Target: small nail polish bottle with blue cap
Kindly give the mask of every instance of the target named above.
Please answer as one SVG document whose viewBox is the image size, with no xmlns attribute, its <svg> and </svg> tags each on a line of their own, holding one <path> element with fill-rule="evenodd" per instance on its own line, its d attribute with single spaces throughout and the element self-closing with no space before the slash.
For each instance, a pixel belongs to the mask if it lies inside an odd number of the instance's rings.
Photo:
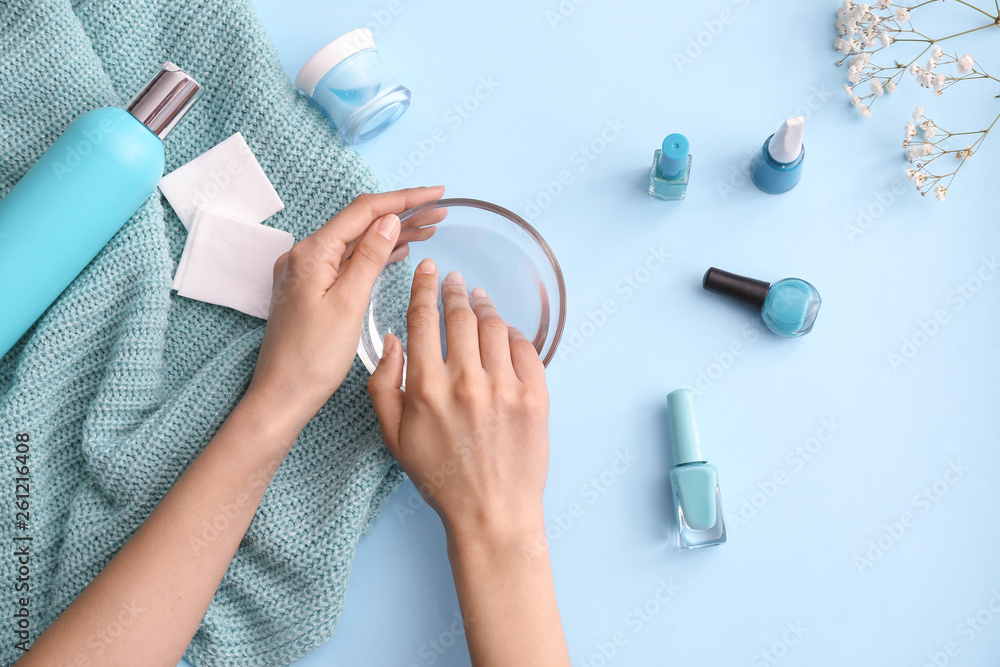
<svg viewBox="0 0 1000 667">
<path fill-rule="evenodd" d="M 674 466 L 669 475 L 679 524 L 678 540 L 681 548 L 690 549 L 718 545 L 726 542 L 726 534 L 717 469 L 707 461 L 702 451 L 695 418 L 692 393 L 685 388 L 669 393 L 667 398 Z"/>
<path fill-rule="evenodd" d="M 689 152 L 689 143 L 685 135 L 675 133 L 667 136 L 663 141 L 661 148 L 655 151 L 650 178 L 649 194 L 655 197 L 666 200 L 679 200 L 684 198 L 689 180 L 692 158 Z"/>
</svg>

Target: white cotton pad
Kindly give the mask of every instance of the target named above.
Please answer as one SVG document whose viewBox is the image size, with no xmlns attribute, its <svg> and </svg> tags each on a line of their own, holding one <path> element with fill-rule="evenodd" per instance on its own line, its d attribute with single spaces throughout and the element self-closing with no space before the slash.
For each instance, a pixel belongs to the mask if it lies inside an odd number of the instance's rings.
<svg viewBox="0 0 1000 667">
<path fill-rule="evenodd" d="M 197 209 L 208 208 L 249 223 L 259 223 L 285 207 L 283 203 L 241 134 L 237 133 L 163 177 L 158 186 L 186 228 L 190 231 Z"/>
<path fill-rule="evenodd" d="M 273 268 L 278 257 L 291 249 L 295 242 L 293 234 L 260 224 L 245 222 L 208 209 L 199 209 L 192 224 L 173 282 L 173 287 L 181 296 L 231 308 L 267 320 L 273 281 Z"/>
</svg>

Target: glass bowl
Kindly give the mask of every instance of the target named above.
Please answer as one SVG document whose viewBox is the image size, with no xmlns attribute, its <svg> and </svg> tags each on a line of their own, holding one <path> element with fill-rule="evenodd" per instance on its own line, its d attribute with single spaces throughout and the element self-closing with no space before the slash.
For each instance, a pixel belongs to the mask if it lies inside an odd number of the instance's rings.
<svg viewBox="0 0 1000 667">
<path fill-rule="evenodd" d="M 521 217 L 502 207 L 481 200 L 452 198 L 429 202 L 404 212 L 400 216 L 404 233 L 428 237 L 410 242 L 408 257 L 387 266 L 376 280 L 363 324 L 358 353 L 369 372 L 373 372 L 381 355 L 384 335 L 392 332 L 406 347 L 406 316 L 413 273 L 420 261 L 429 256 L 437 263 L 440 280 L 454 269 L 461 273 L 469 290 L 477 286 L 485 289 L 506 321 L 520 330 L 534 345 L 545 366 L 553 359 L 564 329 L 566 314 L 566 298 L 563 274 L 552 250 L 540 234 Z M 446 357 L 445 332 L 442 313 L 442 352 Z"/>
</svg>

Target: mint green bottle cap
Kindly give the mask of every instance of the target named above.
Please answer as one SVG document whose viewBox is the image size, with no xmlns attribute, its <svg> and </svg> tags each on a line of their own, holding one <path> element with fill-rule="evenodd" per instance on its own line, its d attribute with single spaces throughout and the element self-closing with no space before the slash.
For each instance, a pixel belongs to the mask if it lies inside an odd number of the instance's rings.
<svg viewBox="0 0 1000 667">
<path fill-rule="evenodd" d="M 702 454 L 695 416 L 692 392 L 686 389 L 679 389 L 668 394 L 667 398 L 670 423 L 671 443 L 675 466 L 695 462 L 702 462 L 706 461 Z"/>
</svg>

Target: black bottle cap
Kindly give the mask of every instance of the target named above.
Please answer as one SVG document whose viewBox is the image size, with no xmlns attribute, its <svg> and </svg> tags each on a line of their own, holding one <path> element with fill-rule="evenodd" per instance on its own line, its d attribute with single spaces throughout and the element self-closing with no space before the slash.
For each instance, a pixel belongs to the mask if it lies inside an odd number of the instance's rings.
<svg viewBox="0 0 1000 667">
<path fill-rule="evenodd" d="M 742 276 L 712 267 L 706 271 L 703 281 L 703 286 L 706 290 L 738 300 L 753 308 L 757 311 L 761 311 L 771 283 Z"/>
</svg>

